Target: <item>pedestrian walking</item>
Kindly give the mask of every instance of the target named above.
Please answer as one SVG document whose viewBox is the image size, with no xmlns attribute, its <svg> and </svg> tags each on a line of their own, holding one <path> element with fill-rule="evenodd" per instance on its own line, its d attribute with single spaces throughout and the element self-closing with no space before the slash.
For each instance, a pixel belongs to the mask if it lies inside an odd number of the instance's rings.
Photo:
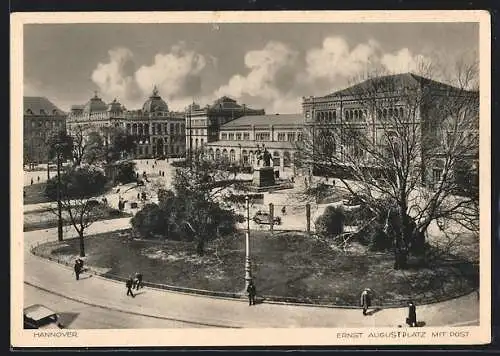
<svg viewBox="0 0 500 356">
<path fill-rule="evenodd" d="M 31 181 L 30 185 L 33 185 L 34 181 L 32 177 L 31 179 Z"/>
<path fill-rule="evenodd" d="M 78 259 L 75 261 L 74 270 L 76 278 L 76 280 L 79 280 L 79 277 L 81 273 L 81 267 Z"/>
<path fill-rule="evenodd" d="M 406 320 L 406 323 L 411 327 L 415 327 L 417 326 L 416 311 L 416 307 L 413 301 L 409 301 L 408 304 L 408 316 Z"/>
<path fill-rule="evenodd" d="M 140 197 L 140 193 L 137 193 L 137 198 L 139 201 Z"/>
<path fill-rule="evenodd" d="M 135 289 L 138 290 L 140 289 L 138 288 L 142 288 L 144 287 L 143 282 L 143 277 L 141 273 L 137 272 L 135 275 Z"/>
<path fill-rule="evenodd" d="M 132 277 L 129 277 L 126 282 L 127 294 L 127 296 L 131 295 L 129 296 L 135 297 L 135 296 L 132 291 L 133 285 L 133 281 Z"/>
<path fill-rule="evenodd" d="M 367 288 L 363 290 L 361 294 L 360 303 L 363 309 L 363 315 L 367 316 L 367 311 L 369 307 L 370 309 L 371 303 L 371 291 Z"/>
<path fill-rule="evenodd" d="M 40 177 L 38 175 L 37 177 L 37 182 L 41 181 L 40 180 Z"/>
<path fill-rule="evenodd" d="M 254 305 L 255 305 L 256 288 L 254 282 L 252 281 L 250 281 L 249 286 L 248 284 L 247 290 L 249 301 L 249 306 Z"/>
</svg>

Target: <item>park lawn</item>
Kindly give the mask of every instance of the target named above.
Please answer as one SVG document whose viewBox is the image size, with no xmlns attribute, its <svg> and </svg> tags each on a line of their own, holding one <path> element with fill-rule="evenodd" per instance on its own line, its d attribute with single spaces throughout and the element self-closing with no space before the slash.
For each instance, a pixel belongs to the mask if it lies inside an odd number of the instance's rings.
<svg viewBox="0 0 500 356">
<path fill-rule="evenodd" d="M 47 197 L 44 195 L 46 184 L 45 182 L 43 183 L 37 183 L 30 185 L 24 186 L 24 193 L 25 191 L 26 195 L 24 198 L 24 203 L 25 205 L 30 204 L 35 204 L 46 203 L 52 201 Z"/>
<path fill-rule="evenodd" d="M 394 271 L 392 254 L 367 252 L 365 248 L 360 246 L 347 254 L 329 246 L 328 242 L 294 232 L 273 233 L 257 231 L 251 233 L 252 271 L 259 295 L 265 297 L 281 297 L 290 301 L 353 306 L 359 306 L 359 293 L 367 286 L 375 291 L 374 305 L 403 305 L 410 298 L 418 304 L 440 301 L 468 293 L 477 288 L 478 280 L 478 266 L 449 255 L 427 268 L 413 268 L 403 271 Z M 195 255 L 195 242 L 173 241 L 157 242 L 133 240 L 123 237 L 117 232 L 86 237 L 87 264 L 111 277 L 115 276 L 126 277 L 138 271 L 142 272 L 146 281 L 156 283 L 207 290 L 237 293 L 242 291 L 244 284 L 245 239 L 242 232 L 229 237 L 223 242 L 211 242 L 207 247 L 205 257 Z M 51 242 L 37 247 L 36 254 L 71 262 L 78 255 L 78 239 L 61 242 Z"/>
<path fill-rule="evenodd" d="M 23 231 L 28 231 L 39 230 L 57 227 L 57 217 L 56 212 L 51 209 L 43 209 L 39 210 L 24 213 Z M 99 209 L 97 220 L 107 220 L 133 216 L 132 214 L 123 212 L 118 213 L 117 210 L 110 207 L 100 206 L 96 209 Z M 63 225 L 73 228 L 67 212 L 63 210 Z"/>
</svg>

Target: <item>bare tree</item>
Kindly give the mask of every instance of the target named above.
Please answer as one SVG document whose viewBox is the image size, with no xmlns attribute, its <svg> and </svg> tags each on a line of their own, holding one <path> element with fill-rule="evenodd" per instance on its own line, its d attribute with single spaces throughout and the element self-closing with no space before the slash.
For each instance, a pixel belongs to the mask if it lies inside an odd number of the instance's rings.
<svg viewBox="0 0 500 356">
<path fill-rule="evenodd" d="M 94 198 L 105 191 L 107 180 L 103 173 L 96 169 L 85 167 L 77 167 L 79 168 L 69 170 L 61 175 L 60 192 L 60 199 L 63 211 L 65 211 L 69 221 L 78 234 L 80 241 L 80 256 L 85 257 L 84 238 L 85 230 L 100 217 L 100 203 Z M 52 183 L 49 189 L 53 190 Z"/>
<path fill-rule="evenodd" d="M 80 125 L 76 125 L 71 134 L 73 138 L 73 166 L 75 167 L 79 166 L 84 162 L 92 164 L 102 159 L 103 140 L 98 131 L 89 131 Z"/>
<path fill-rule="evenodd" d="M 339 117 L 319 116 L 313 112 L 314 123 L 306 126 L 302 141 L 298 143 L 299 160 L 329 174 L 337 176 L 349 192 L 360 199 L 376 214 L 388 207 L 380 201 L 390 202 L 390 216 L 399 221 L 400 228 L 393 231 L 396 268 L 405 267 L 409 250 L 418 254 L 423 254 L 426 231 L 432 222 L 453 221 L 473 231 L 478 230 L 478 191 L 471 188 L 474 173 L 477 169 L 479 138 L 479 97 L 477 89 L 477 63 L 458 62 L 456 78 L 452 85 L 428 79 L 436 76 L 435 68 L 428 64 L 420 67 L 421 75 L 411 74 L 390 75 L 379 71 L 374 71 L 356 80 L 357 84 L 333 94 L 329 99 L 336 102 L 340 109 Z"/>
</svg>

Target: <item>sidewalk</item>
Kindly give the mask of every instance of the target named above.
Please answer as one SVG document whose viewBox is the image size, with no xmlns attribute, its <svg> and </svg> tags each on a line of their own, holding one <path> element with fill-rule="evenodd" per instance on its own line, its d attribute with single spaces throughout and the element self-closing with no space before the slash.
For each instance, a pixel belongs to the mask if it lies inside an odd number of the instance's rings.
<svg viewBox="0 0 500 356">
<path fill-rule="evenodd" d="M 360 309 L 350 309 L 264 303 L 249 307 L 245 300 L 223 299 L 184 294 L 149 288 L 141 289 L 135 298 L 127 297 L 125 284 L 97 276 L 87 277 L 85 273 L 80 281 L 76 281 L 71 268 L 30 255 L 29 248 L 33 243 L 56 239 L 56 228 L 24 233 L 25 250 L 24 263 L 25 282 L 85 303 L 126 312 L 185 321 L 203 325 L 226 327 L 286 327 L 396 327 L 401 324 L 405 328 L 404 322 L 407 312 L 406 308 L 397 308 L 380 310 L 371 316 L 363 316 Z M 465 325 L 479 319 L 479 306 L 476 293 L 446 302 L 422 306 L 417 306 L 417 320 L 425 322 L 425 326 Z M 129 225 L 129 218 L 95 222 L 89 229 L 88 234 L 91 234 L 125 228 Z M 69 230 L 65 238 L 76 237 L 74 230 Z"/>
</svg>

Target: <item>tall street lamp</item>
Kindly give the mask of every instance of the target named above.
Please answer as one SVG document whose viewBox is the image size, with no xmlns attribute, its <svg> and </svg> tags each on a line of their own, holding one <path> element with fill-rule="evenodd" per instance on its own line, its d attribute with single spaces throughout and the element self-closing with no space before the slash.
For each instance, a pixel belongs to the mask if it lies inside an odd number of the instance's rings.
<svg viewBox="0 0 500 356">
<path fill-rule="evenodd" d="M 249 242 L 250 234 L 250 224 L 249 203 L 249 197 L 250 196 L 246 195 L 245 200 L 246 204 L 247 218 L 247 227 L 245 241 L 246 250 L 245 267 L 245 291 L 246 291 L 249 285 L 252 280 L 251 268 L 250 253 L 250 240 Z"/>
<path fill-rule="evenodd" d="M 61 178 L 60 174 L 61 162 L 61 155 L 60 151 L 61 145 L 58 141 L 58 143 L 56 143 L 57 165 L 57 194 L 58 216 L 58 241 L 63 241 L 63 230 L 62 213 L 61 190 Z"/>
</svg>

